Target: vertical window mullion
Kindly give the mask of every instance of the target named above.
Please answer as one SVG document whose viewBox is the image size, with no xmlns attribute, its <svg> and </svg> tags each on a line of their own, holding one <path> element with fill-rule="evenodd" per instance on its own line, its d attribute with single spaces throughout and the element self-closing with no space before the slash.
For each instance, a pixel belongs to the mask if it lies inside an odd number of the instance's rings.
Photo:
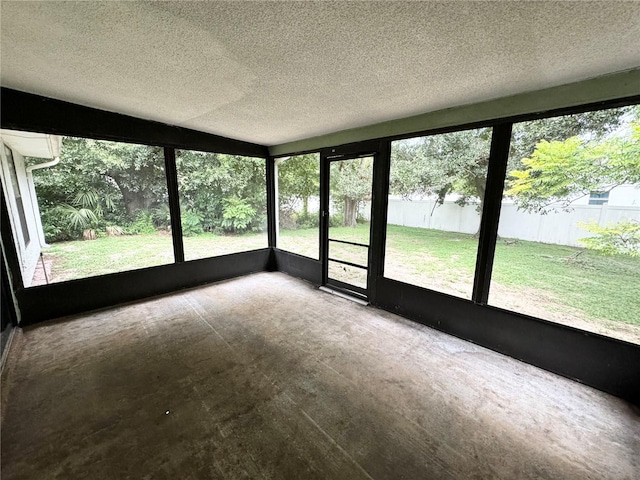
<svg viewBox="0 0 640 480">
<path fill-rule="evenodd" d="M 272 156 L 265 159 L 266 163 L 266 181 L 267 203 L 267 218 L 268 240 L 268 245 L 271 249 L 276 247 L 277 230 L 278 226 L 276 220 L 276 211 L 277 207 L 276 196 L 276 184 L 277 180 L 275 172 L 275 160 Z"/>
<path fill-rule="evenodd" d="M 489 289 L 496 243 L 499 219 L 511 139 L 512 123 L 507 123 L 493 126 L 490 155 L 485 191 L 483 211 L 481 213 L 481 224 L 479 234 L 479 240 L 472 299 L 475 303 L 485 305 L 488 301 Z"/>
<path fill-rule="evenodd" d="M 173 244 L 175 262 L 178 263 L 184 262 L 184 248 L 183 241 L 178 187 L 175 149 L 170 147 L 164 147 L 165 170 L 169 200 L 169 206 L 171 218 L 171 225 Z"/>
<path fill-rule="evenodd" d="M 377 291 L 376 284 L 377 279 L 383 276 L 387 223 L 387 216 L 390 173 L 390 163 L 391 141 L 381 141 L 379 146 L 378 153 L 374 166 L 372 211 L 371 216 L 372 220 L 372 231 L 369 264 L 370 264 L 369 275 L 369 286 L 370 290 L 369 301 L 375 304 Z"/>
</svg>

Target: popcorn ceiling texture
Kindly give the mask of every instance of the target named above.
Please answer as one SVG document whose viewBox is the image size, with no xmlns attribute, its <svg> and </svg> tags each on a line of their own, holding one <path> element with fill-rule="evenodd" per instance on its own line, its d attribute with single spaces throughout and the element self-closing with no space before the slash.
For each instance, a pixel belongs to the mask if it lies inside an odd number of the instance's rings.
<svg viewBox="0 0 640 480">
<path fill-rule="evenodd" d="M 564 84 L 640 66 L 640 9 L 637 2 L 125 2 L 15 2 L 1 1 L 1 84 L 6 87 L 266 145 L 274 145 L 436 110 Z"/>
</svg>

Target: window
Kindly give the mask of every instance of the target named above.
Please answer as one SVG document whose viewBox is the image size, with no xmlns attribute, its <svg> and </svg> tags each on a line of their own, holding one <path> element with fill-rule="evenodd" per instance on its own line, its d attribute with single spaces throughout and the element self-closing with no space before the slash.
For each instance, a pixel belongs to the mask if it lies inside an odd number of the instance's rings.
<svg viewBox="0 0 640 480">
<path fill-rule="evenodd" d="M 471 299 L 478 244 L 477 236 L 483 203 L 492 131 L 490 127 L 422 137 L 392 142 L 391 154 L 390 189 L 388 204 L 387 235 L 384 272 L 385 277 L 467 299 Z"/>
<path fill-rule="evenodd" d="M 266 159 L 184 150 L 176 150 L 176 160 L 185 260 L 192 260 L 264 248 L 268 248 L 267 229 L 266 186 Z"/>
<path fill-rule="evenodd" d="M 608 203 L 609 196 L 609 192 L 608 191 L 606 192 L 591 192 L 590 194 L 589 201 L 589 205 L 603 205 Z"/>
<path fill-rule="evenodd" d="M 637 154 L 640 143 L 639 109 L 621 108 L 514 124 L 490 290 L 488 304 L 640 344 L 640 206 L 630 200 L 614 206 L 606 204 L 610 191 L 636 192 L 640 185 Z"/>
<path fill-rule="evenodd" d="M 18 215 L 18 219 L 24 242 L 25 247 L 29 245 L 30 241 L 30 236 L 24 209 L 24 205 L 22 199 L 22 195 L 13 156 L 13 152 L 9 148 L 5 146 L 5 154 L 6 154 L 14 198 Z"/>
<path fill-rule="evenodd" d="M 164 166 L 163 150 L 157 147 L 70 137 L 64 137 L 58 165 L 33 171 L 33 175 L 45 238 L 50 247 L 43 250 L 45 262 L 51 266 L 51 273 L 46 280 L 51 283 L 171 263 L 174 259 L 171 233 L 169 228 L 167 187 Z M 42 159 L 28 159 L 28 165 L 40 164 Z"/>
<path fill-rule="evenodd" d="M 277 248 L 315 259 L 319 259 L 319 183 L 320 167 L 319 154 L 313 153 L 276 159 L 278 230 Z"/>
</svg>

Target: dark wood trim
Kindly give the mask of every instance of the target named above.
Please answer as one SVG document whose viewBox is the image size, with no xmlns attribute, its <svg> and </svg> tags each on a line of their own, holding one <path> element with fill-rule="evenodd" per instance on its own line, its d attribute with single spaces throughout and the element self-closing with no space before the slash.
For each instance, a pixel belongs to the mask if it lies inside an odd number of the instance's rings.
<svg viewBox="0 0 640 480">
<path fill-rule="evenodd" d="M 381 140 L 378 144 L 378 152 L 375 159 L 373 177 L 372 203 L 369 258 L 369 276 L 368 281 L 370 301 L 374 302 L 377 295 L 377 284 L 376 279 L 383 275 L 385 255 L 386 238 L 388 207 L 390 160 L 390 142 Z"/>
<path fill-rule="evenodd" d="M 341 240 L 328 238 L 329 243 L 330 242 L 333 242 L 345 244 L 355 246 L 366 248 L 368 248 L 371 246 L 369 245 L 362 244 L 360 243 L 352 242 Z"/>
<path fill-rule="evenodd" d="M 267 158 L 269 149 L 264 146 L 189 129 L 79 105 L 63 101 L 2 87 L 0 91 L 1 106 L 0 123 L 2 128 L 51 134 L 84 137 L 97 139 L 195 150 Z"/>
<path fill-rule="evenodd" d="M 357 148 L 358 145 L 369 145 L 375 142 L 388 142 L 424 136 L 428 136 L 466 130 L 491 127 L 501 124 L 521 122 L 581 113 L 640 104 L 640 95 L 636 95 L 604 101 L 594 102 L 586 104 L 517 115 L 495 118 L 479 121 L 437 128 L 417 130 L 401 134 L 382 137 L 328 147 L 324 147 L 275 155 L 274 158 L 284 157 L 335 150 L 340 153 L 342 149 Z"/>
<path fill-rule="evenodd" d="M 620 397 L 633 403 L 640 404 L 640 346 L 494 307 L 476 304 L 470 301 L 385 278 L 378 278 L 376 306 L 418 322 L 550 371 Z"/>
<path fill-rule="evenodd" d="M 22 319 L 21 325 L 26 325 L 60 317 L 112 306 L 123 303 L 248 274 L 269 270 L 271 249 L 262 249 L 247 252 L 159 266 L 35 287 L 19 290 L 17 296 L 21 307 Z"/>
<path fill-rule="evenodd" d="M 0 249 L 0 279 L 1 283 L 0 300 L 1 308 L 0 312 L 2 327 L 2 331 L 3 331 L 10 326 L 16 326 L 18 323 L 18 319 L 16 307 L 11 286 L 11 281 L 9 277 L 9 271 L 8 266 L 5 260 L 4 249 Z"/>
<path fill-rule="evenodd" d="M 1 238 L 4 261 L 7 268 L 7 273 L 10 275 L 12 287 L 16 290 L 24 288 L 24 284 L 14 237 L 11 226 L 11 221 L 8 208 L 5 197 L 4 185 L 0 181 L 0 216 Z"/>
<path fill-rule="evenodd" d="M 329 184 L 330 162 L 322 151 L 320 154 L 320 216 L 319 227 L 320 241 L 320 249 L 319 256 L 322 267 L 321 274 L 321 280 L 320 284 L 323 285 L 327 282 L 328 276 L 328 266 L 327 261 L 329 249 L 328 238 L 328 231 L 330 218 L 329 209 Z"/>
<path fill-rule="evenodd" d="M 368 301 L 369 301 L 368 289 L 360 287 L 331 278 L 329 278 L 325 285 L 330 288 L 340 291 L 348 295 Z"/>
<path fill-rule="evenodd" d="M 269 156 L 266 160 L 266 181 L 267 203 L 267 217 L 268 243 L 269 247 L 276 248 L 276 242 L 278 225 L 276 223 L 276 216 L 277 200 L 275 196 L 275 187 L 277 179 L 275 176 L 275 159 Z"/>
<path fill-rule="evenodd" d="M 322 263 L 318 260 L 281 250 L 276 248 L 274 251 L 277 270 L 308 281 L 318 286 L 322 284 Z"/>
<path fill-rule="evenodd" d="M 484 206 L 481 217 L 474 283 L 472 297 L 476 303 L 487 304 L 489 291 L 501 206 L 511 139 L 512 124 L 503 124 L 493 127 L 489 161 L 485 191 Z"/>
<path fill-rule="evenodd" d="M 175 149 L 170 147 L 164 147 L 165 169 L 169 200 L 169 206 L 171 221 L 172 237 L 175 262 L 184 262 L 184 251 L 180 204 L 178 187 Z"/>
</svg>

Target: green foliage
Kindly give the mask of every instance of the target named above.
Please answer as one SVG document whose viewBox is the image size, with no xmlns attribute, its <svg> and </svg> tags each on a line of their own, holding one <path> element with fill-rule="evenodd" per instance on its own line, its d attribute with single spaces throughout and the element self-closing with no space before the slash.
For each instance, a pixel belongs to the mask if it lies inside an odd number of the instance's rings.
<svg viewBox="0 0 640 480">
<path fill-rule="evenodd" d="M 329 218 L 329 226 L 333 228 L 334 227 L 340 227 L 344 226 L 344 219 L 343 215 L 338 213 L 338 214 L 331 215 Z"/>
<path fill-rule="evenodd" d="M 48 242 L 52 242 L 82 238 L 82 234 L 84 230 L 97 228 L 102 218 L 103 211 L 100 203 L 100 199 L 97 192 L 91 188 L 77 192 L 72 201 L 72 204 L 62 203 L 53 207 L 43 209 L 41 218 L 45 235 Z"/>
<path fill-rule="evenodd" d="M 242 232 L 247 230 L 250 226 L 256 214 L 255 209 L 244 199 L 231 197 L 223 200 L 224 208 L 222 227 L 225 231 L 236 232 Z"/>
<path fill-rule="evenodd" d="M 62 241 L 75 240 L 81 238 L 82 231 L 72 225 L 69 219 L 68 213 L 62 206 L 51 208 L 43 211 L 41 216 L 45 238 L 48 243 L 52 243 Z"/>
<path fill-rule="evenodd" d="M 67 220 L 70 224 L 72 228 L 79 230 L 83 230 L 88 228 L 98 221 L 98 218 L 92 210 L 88 208 L 78 208 L 68 204 L 64 204 L 58 207 L 67 217 Z"/>
<path fill-rule="evenodd" d="M 182 235 L 188 237 L 197 235 L 203 233 L 204 231 L 201 224 L 201 217 L 196 213 L 187 209 L 186 211 L 181 212 L 181 217 Z"/>
<path fill-rule="evenodd" d="M 266 229 L 266 164 L 264 159 L 212 153 L 178 150 L 176 154 L 181 207 L 200 216 L 203 230 L 211 232 L 226 232 L 239 233 L 247 231 L 260 231 Z"/>
<path fill-rule="evenodd" d="M 318 214 L 309 215 L 308 206 L 310 197 L 319 197 L 319 154 L 307 154 L 294 156 L 284 159 L 279 159 L 277 168 L 279 219 L 279 228 L 289 229 L 309 228 L 318 224 Z M 300 210 L 300 203 L 303 208 Z"/>
<path fill-rule="evenodd" d="M 280 160 L 278 166 L 278 191 L 281 202 L 291 198 L 296 198 L 300 200 L 319 195 L 319 161 L 318 154 L 301 155 L 293 156 L 284 160 Z"/>
<path fill-rule="evenodd" d="M 575 136 L 587 136 L 593 140 L 599 140 L 619 127 L 624 122 L 624 116 L 631 113 L 633 107 L 619 108 L 581 113 L 525 122 L 514 123 L 510 148 L 509 171 L 521 168 L 521 161 L 531 155 L 540 141 L 545 140 L 549 142 L 556 141 L 562 141 Z"/>
<path fill-rule="evenodd" d="M 352 227 L 356 226 L 359 206 L 364 201 L 370 200 L 371 196 L 373 175 L 373 157 L 364 157 L 350 160 L 338 161 L 331 163 L 330 168 L 330 193 L 333 201 L 343 219 L 343 225 Z"/>
<path fill-rule="evenodd" d="M 170 229 L 171 223 L 171 217 L 169 205 L 164 203 L 152 209 L 151 212 L 154 225 L 159 228 L 164 229 Z"/>
<path fill-rule="evenodd" d="M 446 195 L 454 192 L 461 195 L 459 203 L 466 204 L 472 196 L 483 200 L 490 149 L 491 129 L 468 130 L 424 137 L 404 141 L 394 142 L 392 150 L 390 189 L 391 193 L 408 197 L 412 195 L 435 196 L 439 204 L 443 203 Z"/>
<path fill-rule="evenodd" d="M 164 177 L 162 150 L 154 147 L 69 137 L 63 137 L 60 161 L 55 167 L 34 171 L 34 178 L 45 234 L 49 242 L 78 238 L 83 233 L 79 230 L 104 228 L 108 225 L 123 225 L 130 222 L 138 222 L 135 211 L 145 209 L 166 197 L 166 181 Z M 138 223 L 129 227 L 129 231 L 136 230 L 148 231 L 148 227 Z M 29 163 L 38 163 L 30 158 Z"/>
<path fill-rule="evenodd" d="M 294 215 L 294 220 L 297 228 L 299 229 L 318 228 L 319 224 L 319 213 L 306 213 L 306 215 L 304 211 Z"/>
<path fill-rule="evenodd" d="M 616 224 L 609 224 L 605 227 L 600 226 L 597 222 L 593 221 L 589 223 L 580 222 L 577 226 L 594 234 L 595 236 L 579 239 L 579 242 L 583 244 L 588 248 L 599 252 L 604 255 L 627 255 L 635 257 L 640 257 L 640 222 L 629 220 L 624 220 Z"/>
<path fill-rule="evenodd" d="M 413 195 L 428 196 L 435 196 L 441 205 L 447 194 L 454 193 L 461 195 L 457 203 L 464 205 L 473 199 L 479 200 L 478 209 L 482 208 L 484 197 L 491 139 L 491 128 L 455 132 L 393 142 L 390 181 L 390 193 L 409 197 Z M 620 125 L 624 116 L 630 109 L 612 109 L 514 124 L 508 170 L 517 170 L 522 168 L 522 160 L 532 155 L 538 143 L 543 139 L 549 142 L 563 141 L 571 137 L 586 134 L 597 140 Z"/>
<path fill-rule="evenodd" d="M 168 229 L 171 222 L 169 213 L 163 155 L 160 148 L 79 138 L 64 137 L 60 164 L 48 169 L 33 172 L 45 229 L 51 242 L 78 238 L 83 233 L 77 229 L 87 224 L 96 229 L 114 225 L 121 225 L 126 234 L 150 233 L 155 228 Z M 237 232 L 262 230 L 266 225 L 266 172 L 265 159 L 178 150 L 177 155 L 179 189 L 182 210 L 186 213 L 186 230 L 195 234 L 200 230 Z M 238 199 L 242 199 L 242 205 L 233 204 Z M 60 223 L 64 217 L 63 212 L 70 218 Z M 30 158 L 29 163 L 39 163 Z"/>
<path fill-rule="evenodd" d="M 154 225 L 152 212 L 143 210 L 138 210 L 135 215 L 135 221 L 132 223 L 123 227 L 123 232 L 128 235 L 147 234 L 151 234 L 156 232 L 156 229 Z"/>
<path fill-rule="evenodd" d="M 512 171 L 508 189 L 505 193 L 514 197 L 519 207 L 529 211 L 545 212 L 549 209 L 569 209 L 572 201 L 593 191 L 608 191 L 621 184 L 640 184 L 640 122 L 633 122 L 631 126 L 631 135 L 624 137 L 616 137 L 590 141 L 586 141 L 578 137 L 572 137 L 562 141 L 551 141 L 543 140 L 537 144 L 536 149 L 530 157 L 522 160 L 524 169 Z"/>
</svg>

